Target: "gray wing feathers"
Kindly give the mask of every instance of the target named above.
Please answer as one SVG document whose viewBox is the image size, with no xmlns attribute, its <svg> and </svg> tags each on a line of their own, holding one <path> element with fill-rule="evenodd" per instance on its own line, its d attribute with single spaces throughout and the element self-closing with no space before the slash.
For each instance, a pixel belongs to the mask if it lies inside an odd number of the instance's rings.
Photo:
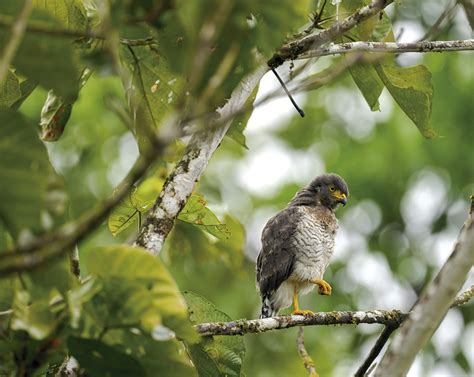
<svg viewBox="0 0 474 377">
<path fill-rule="evenodd" d="M 291 274 L 293 269 L 295 258 L 295 251 L 292 245 L 291 241 L 296 230 L 299 218 L 298 208 L 294 207 L 289 207 L 280 212 L 268 221 L 262 233 L 262 249 L 257 260 L 257 282 L 259 286 L 261 296 L 266 297 L 278 288 Z"/>
</svg>

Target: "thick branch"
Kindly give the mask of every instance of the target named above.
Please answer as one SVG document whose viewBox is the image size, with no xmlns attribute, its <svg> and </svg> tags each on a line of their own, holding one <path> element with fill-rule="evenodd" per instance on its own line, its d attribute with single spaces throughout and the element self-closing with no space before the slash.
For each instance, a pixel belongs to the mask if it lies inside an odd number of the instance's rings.
<svg viewBox="0 0 474 377">
<path fill-rule="evenodd" d="M 8 41 L 3 49 L 3 52 L 0 58 L 0 83 L 1 85 L 6 76 L 11 62 L 20 44 L 27 25 L 28 18 L 30 14 L 33 7 L 33 0 L 25 0 L 24 4 L 22 9 L 16 18 L 15 22 L 11 26 L 11 33 L 9 37 Z"/>
<path fill-rule="evenodd" d="M 339 36 L 343 34 L 361 22 L 375 15 L 392 2 L 389 0 L 374 0 L 368 5 L 363 7 L 341 22 L 337 22 L 329 28 L 317 34 L 310 35 L 296 41 L 291 42 L 284 46 L 268 61 L 268 65 L 272 68 L 275 68 L 282 64 L 287 60 L 295 59 L 300 55 L 312 49 L 316 49 L 328 42 L 333 41 Z"/>
<path fill-rule="evenodd" d="M 262 67 L 245 79 L 241 83 L 234 91 L 228 102 L 218 111 L 221 119 L 229 119 L 218 127 L 211 125 L 209 130 L 197 132 L 193 135 L 184 155 L 166 180 L 162 191 L 153 208 L 149 213 L 146 221 L 141 228 L 135 244 L 143 247 L 155 254 L 160 252 L 165 239 L 171 230 L 176 218 L 184 207 L 196 184 L 206 167 L 212 155 L 223 139 L 233 119 L 227 116 L 237 111 L 243 106 L 266 71 L 267 67 Z"/>
<path fill-rule="evenodd" d="M 471 215 L 462 230 L 454 250 L 434 280 L 420 297 L 399 333 L 397 333 L 375 372 L 376 377 L 389 375 L 394 377 L 406 375 L 417 354 L 430 338 L 446 314 L 451 305 L 455 301 L 455 295 L 461 287 L 474 263 L 474 223 Z"/>
<path fill-rule="evenodd" d="M 297 59 L 304 59 L 330 55 L 358 52 L 398 53 L 415 52 L 419 52 L 423 53 L 430 52 L 442 52 L 455 51 L 474 50 L 474 39 L 466 40 L 440 41 L 427 41 L 402 43 L 390 42 L 367 42 L 359 41 L 347 43 L 335 44 L 309 50 L 303 54 L 299 55 Z"/>
</svg>

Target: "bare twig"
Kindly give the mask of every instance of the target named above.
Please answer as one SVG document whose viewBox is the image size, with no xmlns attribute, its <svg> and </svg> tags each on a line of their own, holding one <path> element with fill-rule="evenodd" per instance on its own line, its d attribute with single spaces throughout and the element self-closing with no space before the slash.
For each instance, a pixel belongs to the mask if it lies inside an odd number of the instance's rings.
<svg viewBox="0 0 474 377">
<path fill-rule="evenodd" d="M 460 289 L 474 263 L 474 224 L 472 217 L 472 208 L 474 201 L 472 201 L 470 215 L 463 228 L 452 253 L 438 274 L 419 298 L 405 322 L 400 332 L 395 336 L 383 358 L 375 371 L 375 376 L 380 377 L 389 375 L 394 377 L 406 375 L 418 352 L 425 345 L 444 317 L 455 299 L 456 292 Z"/>
<path fill-rule="evenodd" d="M 363 377 L 367 375 L 369 369 L 374 361 L 380 353 L 391 335 L 399 326 L 385 326 L 384 329 L 377 340 L 366 359 L 362 365 L 359 368 L 353 377 Z"/>
<path fill-rule="evenodd" d="M 80 271 L 79 254 L 78 250 L 76 246 L 73 246 L 69 251 L 69 259 L 70 267 L 71 271 L 76 278 L 80 278 Z"/>
<path fill-rule="evenodd" d="M 466 40 L 440 41 L 432 41 L 410 42 L 403 43 L 391 42 L 366 42 L 360 41 L 345 43 L 330 45 L 314 49 L 308 49 L 305 53 L 298 55 L 297 59 L 305 59 L 323 56 L 357 52 L 399 53 L 414 52 L 426 53 L 427 52 L 442 52 L 455 51 L 474 50 L 474 39 Z"/>
<path fill-rule="evenodd" d="M 0 84 L 2 83 L 8 73 L 9 67 L 20 44 L 27 25 L 28 19 L 29 16 L 33 7 L 33 0 L 25 0 L 22 8 L 20 12 L 11 26 L 11 33 L 0 58 Z"/>
<path fill-rule="evenodd" d="M 300 327 L 299 329 L 296 344 L 297 342 L 297 347 L 298 353 L 302 360 L 305 368 L 307 370 L 310 377 L 319 377 L 319 375 L 316 371 L 315 365 L 314 362 L 311 357 L 308 353 L 305 346 L 304 341 L 304 327 Z"/>
</svg>

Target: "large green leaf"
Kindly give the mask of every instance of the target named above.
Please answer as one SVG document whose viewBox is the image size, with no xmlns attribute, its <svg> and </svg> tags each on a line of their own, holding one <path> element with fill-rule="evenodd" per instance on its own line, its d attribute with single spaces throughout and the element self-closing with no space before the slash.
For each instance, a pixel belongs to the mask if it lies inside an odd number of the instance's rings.
<svg viewBox="0 0 474 377">
<path fill-rule="evenodd" d="M 17 101 L 21 96 L 20 82 L 14 73 L 10 71 L 7 71 L 7 75 L 3 82 L 0 85 L 0 107 L 9 107 Z"/>
<path fill-rule="evenodd" d="M 369 106 L 372 111 L 376 111 L 380 110 L 380 105 L 378 99 L 383 91 L 384 85 L 382 81 L 379 77 L 373 65 L 368 65 L 358 64 L 350 67 L 350 73 L 352 77 L 358 88 L 364 97 Z"/>
<path fill-rule="evenodd" d="M 40 228 L 40 216 L 46 193 L 48 178 L 52 173 L 52 168 L 49 162 L 45 147 L 38 139 L 34 126 L 22 115 L 12 110 L 6 109 L 0 109 L 0 156 L 0 186 L 2 190 L 2 199 L 0 203 L 0 217 L 5 223 L 12 235 L 16 236 L 21 229 L 29 228 L 37 232 Z"/>
<path fill-rule="evenodd" d="M 405 113 L 415 124 L 421 133 L 426 138 L 433 138 L 437 135 L 430 125 L 430 119 L 432 107 L 433 86 L 431 82 L 431 74 L 425 66 L 421 65 L 403 68 L 392 65 L 376 65 L 375 67 L 381 79 L 394 99 Z"/>
<path fill-rule="evenodd" d="M 152 332 L 156 326 L 164 325 L 176 332 L 180 337 L 191 340 L 195 339 L 195 332 L 187 318 L 186 304 L 175 282 L 161 261 L 142 249 L 128 246 L 112 246 L 88 250 L 82 257 L 82 261 L 90 274 L 100 278 L 104 288 L 101 294 L 95 296 L 90 305 L 96 305 L 106 317 L 102 319 L 106 325 L 121 323 L 137 323 L 148 332 Z"/>
<path fill-rule="evenodd" d="M 70 336 L 68 339 L 68 345 L 71 355 L 78 360 L 80 367 L 87 371 L 87 375 L 100 377 L 105 376 L 112 376 L 117 377 L 122 376 L 126 377 L 131 376 L 137 377 L 146 376 L 146 372 L 142 365 L 138 362 L 136 358 L 118 350 L 98 340 L 81 338 Z"/>
<path fill-rule="evenodd" d="M 220 239 L 226 239 L 231 235 L 225 224 L 221 223 L 217 217 L 210 209 L 206 207 L 207 203 L 202 195 L 195 193 L 193 193 L 178 217 L 178 219 L 194 225 L 214 236 Z"/>
<path fill-rule="evenodd" d="M 87 20 L 86 11 L 82 1 L 78 0 L 34 0 L 34 5 L 36 9 L 41 9 L 48 12 L 50 14 L 61 23 L 62 27 L 69 30 L 84 31 L 87 29 Z"/>
<path fill-rule="evenodd" d="M 22 74 L 34 80 L 47 89 L 52 89 L 67 101 L 73 101 L 77 96 L 77 81 L 79 74 L 76 65 L 71 38 L 60 34 L 40 33 L 28 29 L 24 36 L 12 63 Z M 55 6 L 63 2 L 58 0 L 54 0 L 50 2 L 37 2 L 46 6 L 35 6 L 29 18 L 29 23 L 48 30 L 56 30 L 63 29 L 64 20 L 57 19 L 51 9 L 60 9 Z M 13 23 L 21 7 L 21 2 L 10 0 L 5 0 L 0 8 L 0 16 Z M 10 30 L 6 28 L 0 28 L 0 45 L 4 46 L 10 37 Z"/>
<path fill-rule="evenodd" d="M 142 116 L 137 118 L 135 128 L 137 140 L 140 150 L 146 149 L 151 128 L 158 129 L 175 106 L 183 91 L 184 85 L 184 80 L 178 75 L 170 69 L 169 64 L 164 56 L 158 55 L 155 50 L 147 46 L 142 46 L 132 47 L 128 46 L 121 49 L 121 56 L 132 75 L 132 83 L 127 89 L 132 101 Z"/>
<path fill-rule="evenodd" d="M 240 376 L 242 363 L 245 353 L 245 346 L 242 337 L 213 336 L 215 337 L 205 337 L 197 344 L 188 346 L 189 353 L 198 371 L 200 377 L 207 376 L 217 377 L 224 376 Z M 231 321 L 230 317 L 218 309 L 211 303 L 201 296 L 189 291 L 185 291 L 184 296 L 188 304 L 190 318 L 193 323 L 227 321 Z"/>
<path fill-rule="evenodd" d="M 157 177 L 150 177 L 142 182 L 139 186 L 132 191 L 127 198 L 123 199 L 118 206 L 115 207 L 108 219 L 108 227 L 110 231 L 114 236 L 123 231 L 136 222 L 140 220 L 145 213 L 152 207 L 163 187 L 163 180 Z"/>
</svg>

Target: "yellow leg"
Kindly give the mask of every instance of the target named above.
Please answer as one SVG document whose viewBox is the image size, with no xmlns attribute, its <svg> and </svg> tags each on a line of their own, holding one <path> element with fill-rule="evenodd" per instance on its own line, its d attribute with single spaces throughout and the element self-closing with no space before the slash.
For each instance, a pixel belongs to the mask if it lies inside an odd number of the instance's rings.
<svg viewBox="0 0 474 377">
<path fill-rule="evenodd" d="M 319 286 L 319 290 L 318 291 L 320 295 L 331 295 L 332 291 L 332 287 L 324 280 L 320 279 L 316 279 L 311 282 Z"/>
<path fill-rule="evenodd" d="M 302 310 L 299 308 L 298 299 L 297 289 L 295 286 L 293 296 L 293 305 L 294 309 L 292 313 L 294 315 L 298 315 L 309 316 L 314 314 L 312 311 L 308 310 Z"/>
</svg>

